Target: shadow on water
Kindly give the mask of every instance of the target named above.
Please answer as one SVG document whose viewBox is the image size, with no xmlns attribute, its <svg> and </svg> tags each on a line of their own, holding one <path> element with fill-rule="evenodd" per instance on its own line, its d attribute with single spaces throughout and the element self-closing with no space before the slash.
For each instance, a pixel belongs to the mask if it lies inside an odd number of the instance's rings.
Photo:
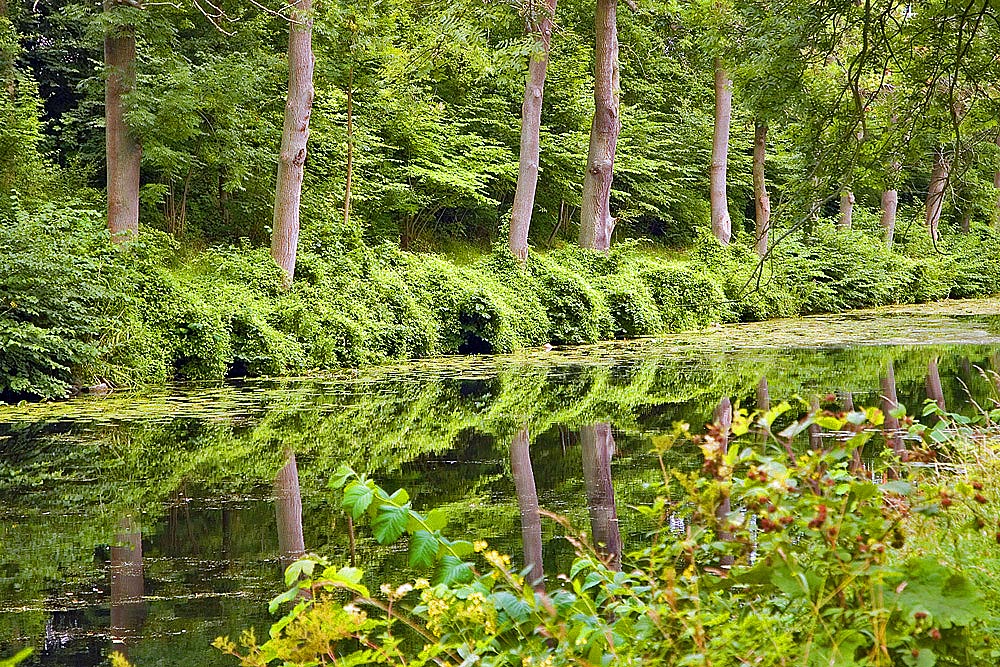
<svg viewBox="0 0 1000 667">
<path fill-rule="evenodd" d="M 112 649 L 125 652 L 136 665 L 226 665 L 209 644 L 213 638 L 253 624 L 262 635 L 269 623 L 265 602 L 282 589 L 281 567 L 310 549 L 347 563 L 351 552 L 374 578 L 398 583 L 412 575 L 403 552 L 379 548 L 364 529 L 352 537 L 328 480 L 342 462 L 374 475 L 384 487 L 407 487 L 417 508 L 441 507 L 449 514 L 449 535 L 481 538 L 520 559 L 538 586 L 551 585 L 574 557 L 560 525 L 544 518 L 545 511 L 564 515 L 615 567 L 644 529 L 628 507 L 651 499 L 650 485 L 661 478 L 659 463 L 649 453 L 652 439 L 683 420 L 698 430 L 709 421 L 731 419 L 732 408 L 763 406 L 799 395 L 803 407 L 906 406 L 916 412 L 926 399 L 964 413 L 993 406 L 996 389 L 988 372 L 1000 370 L 1000 327 L 994 318 L 894 311 L 733 327 L 692 335 L 518 356 L 438 360 L 320 380 L 249 381 L 0 409 L 0 657 L 26 644 L 36 647 L 32 665 L 98 665 Z M 693 446 L 669 450 L 667 464 L 685 470 L 701 465 Z M 906 443 L 890 431 L 889 444 L 900 449 Z"/>
</svg>

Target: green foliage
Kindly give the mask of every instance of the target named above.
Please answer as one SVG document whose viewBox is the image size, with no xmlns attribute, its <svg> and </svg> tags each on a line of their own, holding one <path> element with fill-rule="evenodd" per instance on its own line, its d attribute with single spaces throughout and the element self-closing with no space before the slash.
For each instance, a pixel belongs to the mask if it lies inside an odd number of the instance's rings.
<svg viewBox="0 0 1000 667">
<path fill-rule="evenodd" d="M 532 588 L 506 557 L 482 543 L 453 542 L 440 534 L 444 524 L 414 511 L 404 490 L 389 494 L 368 478 L 343 466 L 331 479 L 331 488 L 344 488 L 342 506 L 358 520 L 366 516 L 378 541 L 389 544 L 407 534 L 411 567 L 437 569 L 436 581 L 386 582 L 373 595 L 357 568 L 340 568 L 315 555 L 290 567 L 285 576 L 290 589 L 273 600 L 270 609 L 292 603 L 262 644 L 249 632 L 236 643 L 221 636 L 214 645 L 249 666 L 312 664 L 328 655 L 345 664 L 427 664 L 464 659 L 491 665 L 604 663 L 678 665 L 884 665 L 985 664 L 997 656 L 989 637 L 993 621 L 974 581 L 977 563 L 965 557 L 947 562 L 920 531 L 923 521 L 976 537 L 986 528 L 992 502 L 964 478 L 910 470 L 910 478 L 877 483 L 855 471 L 851 451 L 866 444 L 883 419 L 878 409 L 849 413 L 812 412 L 776 434 L 771 427 L 792 409 L 784 403 L 762 414 L 737 413 L 727 447 L 717 427 L 693 439 L 683 423 L 652 442 L 658 457 L 691 438 L 700 449 L 705 463 L 700 472 L 666 473 L 654 503 L 636 508 L 648 526 L 649 543 L 626 556 L 627 566 L 618 572 L 576 535 L 577 560 L 546 590 Z M 813 426 L 841 436 L 826 449 L 811 449 L 793 458 L 784 453 L 794 437 Z M 684 516 L 687 530 L 680 536 L 670 526 Z M 953 452 L 960 450 L 963 435 L 952 436 Z M 723 499 L 739 511 L 719 513 Z M 768 445 L 750 430 L 756 424 Z M 927 433 L 916 423 L 913 434 Z"/>
</svg>

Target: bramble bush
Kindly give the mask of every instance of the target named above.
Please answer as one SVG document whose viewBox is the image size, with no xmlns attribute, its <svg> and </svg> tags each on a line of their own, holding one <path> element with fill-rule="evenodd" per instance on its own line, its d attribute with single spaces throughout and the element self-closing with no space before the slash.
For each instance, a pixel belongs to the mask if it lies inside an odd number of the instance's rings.
<svg viewBox="0 0 1000 667">
<path fill-rule="evenodd" d="M 368 524 L 376 540 L 385 546 L 405 542 L 411 567 L 428 572 L 415 580 L 382 582 L 377 591 L 370 589 L 363 571 L 311 555 L 287 568 L 287 591 L 271 601 L 271 610 L 286 609 L 262 641 L 249 629 L 236 641 L 221 636 L 214 644 L 245 667 L 378 664 L 439 665 L 709 665 L 910 666 L 995 664 L 1000 655 L 996 642 L 997 599 L 987 599 L 980 586 L 990 575 L 964 554 L 975 543 L 995 562 L 998 496 L 978 475 L 996 471 L 994 456 L 979 441 L 971 458 L 972 422 L 927 405 L 937 422 L 930 428 L 896 414 L 909 424 L 912 460 L 934 457 L 963 464 L 944 474 L 886 457 L 886 468 L 875 471 L 860 469 L 854 453 L 876 444 L 883 415 L 877 408 L 848 413 L 814 412 L 792 421 L 793 406 L 784 403 L 764 413 L 737 412 L 730 433 L 713 426 L 703 435 L 692 437 L 686 424 L 652 440 L 658 457 L 690 440 L 700 448 L 704 463 L 701 472 L 667 472 L 653 503 L 636 509 L 648 526 L 649 541 L 625 555 L 621 571 L 564 523 L 578 556 L 570 569 L 535 589 L 511 559 L 482 542 L 447 538 L 444 511 L 417 512 L 404 490 L 388 493 L 367 476 L 342 467 L 329 483 L 354 521 Z M 792 449 L 797 436 L 815 428 L 810 449 Z M 941 535 L 967 541 L 953 552 L 941 548 Z M 718 511 L 727 499 L 731 512 Z"/>
</svg>

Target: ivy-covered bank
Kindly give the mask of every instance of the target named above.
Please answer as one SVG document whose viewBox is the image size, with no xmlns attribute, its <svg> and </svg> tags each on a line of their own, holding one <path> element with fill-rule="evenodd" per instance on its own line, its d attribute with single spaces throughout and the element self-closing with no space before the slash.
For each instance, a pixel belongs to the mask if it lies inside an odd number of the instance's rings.
<svg viewBox="0 0 1000 667">
<path fill-rule="evenodd" d="M 294 287 L 283 291 L 279 271 L 264 249 L 249 247 L 181 247 L 167 235 L 147 229 L 137 241 L 117 247 L 109 242 L 100 211 L 62 205 L 19 214 L 14 224 L 0 227 L 0 397 L 5 399 L 65 397 L 78 387 L 102 383 L 117 386 L 241 376 L 300 374 L 439 354 L 498 353 L 547 344 L 563 345 L 657 334 L 709 325 L 892 304 L 981 296 L 1000 292 L 1000 232 L 982 226 L 934 245 L 920 233 L 888 250 L 873 234 L 819 225 L 808 243 L 793 239 L 782 240 L 762 267 L 745 236 L 726 249 L 705 237 L 680 254 L 637 242 L 622 242 L 609 255 L 568 247 L 533 253 L 523 267 L 502 248 L 459 260 L 445 255 L 406 253 L 391 245 L 343 247 L 318 240 L 301 248 Z"/>
</svg>

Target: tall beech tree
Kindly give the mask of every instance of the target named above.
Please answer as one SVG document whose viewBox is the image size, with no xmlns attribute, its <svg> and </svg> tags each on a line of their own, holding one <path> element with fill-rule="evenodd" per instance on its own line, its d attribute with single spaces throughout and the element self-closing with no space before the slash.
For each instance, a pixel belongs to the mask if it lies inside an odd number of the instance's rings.
<svg viewBox="0 0 1000 667">
<path fill-rule="evenodd" d="M 766 151 L 768 128 L 766 123 L 756 121 L 755 126 L 752 173 L 755 211 L 755 246 L 758 256 L 762 258 L 767 255 L 769 241 L 771 208 L 769 195 L 767 190 L 765 174 Z"/>
<path fill-rule="evenodd" d="M 595 15 L 595 70 L 594 93 L 595 107 L 590 136 L 587 165 L 584 177 L 582 198 L 579 243 L 582 247 L 605 251 L 609 250 L 615 223 L 610 211 L 610 199 L 617 142 L 621 127 L 619 94 L 620 90 L 619 47 L 617 32 L 617 0 L 597 0 Z"/>
<path fill-rule="evenodd" d="M 543 93 L 548 63 L 553 24 L 558 0 L 546 0 L 544 7 L 538 8 L 535 3 L 529 3 L 528 31 L 533 34 L 535 49 L 528 61 L 528 71 L 522 108 L 519 162 L 519 169 L 512 210 L 509 241 L 511 252 L 521 261 L 526 260 L 528 252 L 528 238 L 538 178 L 540 155 L 540 133 Z"/>
<path fill-rule="evenodd" d="M 107 228 L 117 242 L 139 233 L 139 195 L 142 146 L 126 124 L 124 97 L 133 90 L 136 80 L 136 27 L 128 13 L 135 11 L 139 3 L 129 0 L 105 0 L 104 8 L 107 24 L 104 40 L 105 78 L 105 134 L 107 193 Z"/>
<path fill-rule="evenodd" d="M 714 64 L 715 117 L 714 123 L 712 156 L 710 172 L 710 195 L 712 226 L 713 235 L 722 245 L 728 245 L 732 234 L 730 214 L 728 209 L 727 178 L 729 139 L 732 110 L 732 82 L 721 58 L 715 57 Z"/>
<path fill-rule="evenodd" d="M 289 287 L 294 277 L 300 225 L 300 202 L 309 133 L 309 124 L 314 96 L 313 77 L 315 62 L 312 47 L 312 0 L 296 0 L 290 7 L 288 54 L 288 90 L 276 180 L 272 232 L 271 255 L 285 274 L 284 283 Z"/>
</svg>

